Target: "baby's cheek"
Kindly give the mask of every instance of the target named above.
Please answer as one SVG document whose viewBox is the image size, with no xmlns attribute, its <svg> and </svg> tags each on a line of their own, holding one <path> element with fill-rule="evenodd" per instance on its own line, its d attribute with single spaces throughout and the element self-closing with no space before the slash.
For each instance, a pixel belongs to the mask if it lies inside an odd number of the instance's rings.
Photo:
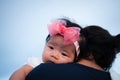
<svg viewBox="0 0 120 80">
<path fill-rule="evenodd" d="M 47 61 L 47 57 L 43 54 L 42 58 L 43 62 L 46 62 Z"/>
<path fill-rule="evenodd" d="M 72 59 L 67 59 L 66 58 L 65 63 L 69 63 L 74 61 L 74 59 L 70 58 Z"/>
<path fill-rule="evenodd" d="M 50 59 L 49 55 L 43 55 L 42 58 L 43 62 L 49 62 L 50 61 L 49 57 Z"/>
</svg>

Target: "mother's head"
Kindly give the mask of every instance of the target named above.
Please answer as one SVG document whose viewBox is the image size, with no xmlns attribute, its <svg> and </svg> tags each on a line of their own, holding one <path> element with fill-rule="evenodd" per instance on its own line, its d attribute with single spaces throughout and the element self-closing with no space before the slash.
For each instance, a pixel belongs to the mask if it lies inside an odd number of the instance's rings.
<svg viewBox="0 0 120 80">
<path fill-rule="evenodd" d="M 78 61 L 82 59 L 93 60 L 95 61 L 95 63 L 104 69 L 106 69 L 110 67 L 115 58 L 115 56 L 119 51 L 120 53 L 120 34 L 116 35 L 117 36 L 112 36 L 108 31 L 100 27 L 101 26 L 91 25 L 93 26 L 88 26 L 82 29 L 81 32 L 81 37 L 83 37 L 83 39 L 80 43 L 80 53 L 78 57 Z"/>
</svg>

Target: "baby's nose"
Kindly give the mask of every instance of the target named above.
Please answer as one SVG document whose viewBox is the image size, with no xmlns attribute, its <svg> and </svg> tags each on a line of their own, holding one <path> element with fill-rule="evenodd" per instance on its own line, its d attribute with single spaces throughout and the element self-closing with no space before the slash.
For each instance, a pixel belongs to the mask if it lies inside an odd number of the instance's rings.
<svg viewBox="0 0 120 80">
<path fill-rule="evenodd" d="M 57 51 L 54 51 L 51 55 L 51 57 L 55 58 L 57 61 L 59 58 L 59 54 L 61 54 Z"/>
</svg>

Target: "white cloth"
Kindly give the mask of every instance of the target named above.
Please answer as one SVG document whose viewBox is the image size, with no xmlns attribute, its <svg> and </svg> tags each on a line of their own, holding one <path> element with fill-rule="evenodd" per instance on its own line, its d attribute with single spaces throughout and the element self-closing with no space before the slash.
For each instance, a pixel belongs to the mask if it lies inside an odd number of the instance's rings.
<svg viewBox="0 0 120 80">
<path fill-rule="evenodd" d="M 120 53 L 116 55 L 116 58 L 113 64 L 112 65 L 111 69 L 110 70 L 110 74 L 112 78 L 112 80 L 120 80 Z"/>
<path fill-rule="evenodd" d="M 34 68 L 40 64 L 41 62 L 42 64 L 42 60 L 40 58 L 34 57 L 29 57 L 27 61 L 27 64 L 33 67 Z"/>
<path fill-rule="evenodd" d="M 110 73 L 112 80 L 120 80 L 120 74 L 115 71 L 114 69 L 110 69 Z"/>
</svg>

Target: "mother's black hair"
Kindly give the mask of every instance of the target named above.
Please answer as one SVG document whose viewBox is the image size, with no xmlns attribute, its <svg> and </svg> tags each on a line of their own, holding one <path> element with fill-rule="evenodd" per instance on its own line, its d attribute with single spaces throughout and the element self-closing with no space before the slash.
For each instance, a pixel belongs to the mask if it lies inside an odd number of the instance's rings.
<svg viewBox="0 0 120 80">
<path fill-rule="evenodd" d="M 92 60 L 90 59 L 95 60 L 96 63 L 104 69 L 108 69 L 111 65 L 114 60 L 117 53 L 120 52 L 120 34 L 116 35 L 118 36 L 113 36 L 106 30 L 100 27 L 101 26 L 91 25 L 93 26 L 88 26 L 82 29 L 81 32 L 81 36 L 84 37 L 84 40 L 80 42 L 80 53 L 78 57 L 78 60 L 85 58 L 84 59 Z"/>
</svg>

